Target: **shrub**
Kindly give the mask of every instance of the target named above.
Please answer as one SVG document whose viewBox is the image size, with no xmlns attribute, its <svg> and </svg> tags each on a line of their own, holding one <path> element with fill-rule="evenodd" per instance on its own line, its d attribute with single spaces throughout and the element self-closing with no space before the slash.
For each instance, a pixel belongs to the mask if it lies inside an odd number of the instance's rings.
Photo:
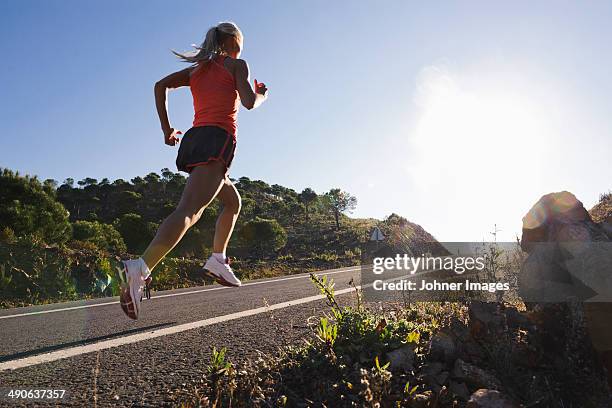
<svg viewBox="0 0 612 408">
<path fill-rule="evenodd" d="M 338 255 L 332 252 L 327 251 L 323 251 L 325 252 L 313 254 L 313 259 L 317 260 L 321 260 L 327 262 L 334 262 L 338 260 Z"/>
<path fill-rule="evenodd" d="M 140 253 L 144 251 L 146 247 L 153 237 L 157 226 L 153 223 L 147 222 L 140 215 L 132 213 L 128 213 L 123 215 L 115 221 L 114 225 L 115 229 L 119 231 L 130 253 Z"/>
<path fill-rule="evenodd" d="M 4 227 L 0 232 L 0 243 L 6 243 L 10 244 L 16 242 L 17 238 L 13 230 L 9 227 Z"/>
<path fill-rule="evenodd" d="M 265 219 L 257 217 L 255 219 L 247 222 L 243 225 L 240 231 L 240 235 L 245 246 L 252 248 L 254 252 L 263 255 L 269 255 L 285 246 L 287 239 L 287 234 L 281 225 L 274 219 Z"/>
<path fill-rule="evenodd" d="M 47 243 L 62 243 L 68 240 L 70 236 L 70 224 L 68 220 L 69 215 L 67 210 L 55 199 L 55 191 L 48 186 L 43 185 L 36 177 L 22 176 L 4 168 L 0 174 L 0 225 L 8 227 L 18 236 L 33 234 L 40 236 Z"/>
<path fill-rule="evenodd" d="M 96 245 L 98 248 L 120 253 L 127 251 L 126 245 L 120 233 L 111 225 L 102 223 L 95 221 L 76 221 L 73 225 L 73 238 L 76 240 L 90 242 Z"/>
<path fill-rule="evenodd" d="M 75 299 L 77 295 L 76 283 L 71 274 L 71 262 L 62 249 L 56 248 L 49 249 L 42 247 L 36 236 L 23 236 L 14 244 L 0 244 L 0 265 L 2 269 L 2 276 L 3 284 L 1 289 L 0 298 L 4 301 L 17 301 L 29 303 L 39 303 L 49 299 L 68 300 Z"/>
</svg>

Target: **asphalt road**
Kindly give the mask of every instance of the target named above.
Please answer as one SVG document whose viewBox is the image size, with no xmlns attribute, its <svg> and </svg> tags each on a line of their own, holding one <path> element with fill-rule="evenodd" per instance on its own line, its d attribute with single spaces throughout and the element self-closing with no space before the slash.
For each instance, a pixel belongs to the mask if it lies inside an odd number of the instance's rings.
<svg viewBox="0 0 612 408">
<path fill-rule="evenodd" d="M 227 347 L 229 359 L 234 362 L 256 354 L 258 350 L 272 353 L 280 346 L 297 342 L 311 333 L 306 318 L 330 310 L 306 274 L 251 281 L 238 288 L 228 288 L 217 285 L 153 293 L 152 299 L 143 301 L 140 320 L 129 320 L 121 311 L 116 298 L 111 298 L 5 310 L 0 310 L 0 406 L 41 406 L 43 402 L 24 399 L 10 399 L 5 395 L 12 389 L 66 389 L 65 398 L 47 401 L 50 406 L 157 406 L 175 403 L 176 389 L 188 389 L 201 380 L 212 346 Z M 360 279 L 360 267 L 353 267 L 317 273 L 330 275 L 336 282 L 335 288 L 341 304 L 353 303 L 354 294 L 348 283 L 352 277 L 358 286 Z"/>
</svg>

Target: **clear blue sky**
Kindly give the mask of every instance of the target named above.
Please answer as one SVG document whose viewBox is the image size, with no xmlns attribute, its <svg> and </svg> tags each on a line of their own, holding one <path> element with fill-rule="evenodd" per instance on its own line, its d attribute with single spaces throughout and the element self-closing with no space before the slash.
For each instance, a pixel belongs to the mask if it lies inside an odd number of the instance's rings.
<svg viewBox="0 0 612 408">
<path fill-rule="evenodd" d="M 469 241 L 486 238 L 496 222 L 503 238 L 510 239 L 520 230 L 520 218 L 542 194 L 565 189 L 573 192 L 590 208 L 601 193 L 611 189 L 611 109 L 612 105 L 611 2 L 421 2 L 386 2 L 270 1 L 266 2 L 9 0 L 0 3 L 1 97 L 0 165 L 44 178 L 131 178 L 174 165 L 176 150 L 164 145 L 154 107 L 153 84 L 158 79 L 185 66 L 172 56 L 169 49 L 184 50 L 201 41 L 208 27 L 222 20 L 234 20 L 246 34 L 243 56 L 250 64 L 253 77 L 268 84 L 271 98 L 260 110 L 240 112 L 238 148 L 231 175 L 260 179 L 300 190 L 310 186 L 320 193 L 337 186 L 354 194 L 359 200 L 356 216 L 381 218 L 394 211 L 423 226 L 441 240 Z M 172 125 L 186 132 L 194 115 L 188 88 L 170 93 L 169 108 Z"/>
</svg>

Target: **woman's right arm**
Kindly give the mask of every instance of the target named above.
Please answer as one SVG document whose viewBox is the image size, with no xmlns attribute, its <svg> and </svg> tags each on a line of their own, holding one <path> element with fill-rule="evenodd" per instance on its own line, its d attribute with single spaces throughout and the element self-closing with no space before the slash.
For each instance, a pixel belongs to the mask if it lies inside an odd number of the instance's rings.
<svg viewBox="0 0 612 408">
<path fill-rule="evenodd" d="M 256 79 L 254 82 L 255 92 L 251 87 L 249 79 L 249 68 L 247 62 L 241 59 L 237 59 L 235 62 L 235 71 L 236 87 L 240 97 L 242 105 L 248 110 L 256 108 L 267 99 L 267 88 L 264 83 L 258 83 Z"/>
<path fill-rule="evenodd" d="M 164 139 L 166 144 L 173 146 L 179 141 L 177 135 L 182 134 L 182 132 L 171 127 L 168 116 L 167 107 L 167 89 L 174 89 L 185 86 L 189 86 L 189 79 L 191 68 L 186 68 L 186 69 L 173 73 L 167 76 L 155 83 L 154 90 L 155 100 L 157 112 L 160 120 L 162 130 L 164 134 Z"/>
</svg>

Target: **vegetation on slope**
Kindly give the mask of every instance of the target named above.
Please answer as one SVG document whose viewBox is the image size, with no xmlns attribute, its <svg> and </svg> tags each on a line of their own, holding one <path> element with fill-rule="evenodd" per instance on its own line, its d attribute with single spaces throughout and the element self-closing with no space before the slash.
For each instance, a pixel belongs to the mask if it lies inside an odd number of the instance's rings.
<svg viewBox="0 0 612 408">
<path fill-rule="evenodd" d="M 608 220 L 608 222 L 612 224 L 612 192 L 608 192 L 600 195 L 599 201 L 589 212 L 594 221 L 598 223 Z"/>
<path fill-rule="evenodd" d="M 0 174 L 0 301 L 3 306 L 20 305 L 116 294 L 118 290 L 107 258 L 135 256 L 144 250 L 161 222 L 176 207 L 186 180 L 181 174 L 162 169 L 161 175 L 154 173 L 130 181 L 86 178 L 77 182 L 69 178 L 60 185 L 54 180 L 39 181 L 37 177 L 23 176 L 4 168 Z M 242 177 L 235 182 L 242 197 L 242 209 L 228 252 L 233 258 L 233 266 L 242 280 L 353 265 L 360 263 L 362 248 L 375 224 L 395 239 L 397 245 L 416 245 L 423 241 L 436 241 L 419 226 L 393 214 L 384 221 L 350 218 L 346 214 L 355 208 L 356 198 L 338 188 L 321 195 L 308 188 L 299 193 L 288 188 Z M 216 200 L 154 272 L 153 289 L 165 289 L 204 284 L 201 267 L 211 251 L 215 222 L 221 207 Z"/>
</svg>

